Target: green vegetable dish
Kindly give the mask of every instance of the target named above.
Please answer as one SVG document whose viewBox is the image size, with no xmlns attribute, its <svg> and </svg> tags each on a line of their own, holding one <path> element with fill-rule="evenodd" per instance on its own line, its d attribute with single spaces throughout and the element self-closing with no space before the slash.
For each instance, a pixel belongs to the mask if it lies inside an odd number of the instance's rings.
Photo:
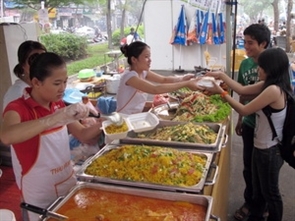
<svg viewBox="0 0 295 221">
<path fill-rule="evenodd" d="M 229 115 L 231 111 L 231 108 L 229 104 L 224 102 L 219 95 L 213 95 L 209 96 L 204 94 L 200 92 L 194 92 L 189 95 L 183 99 L 176 112 L 175 117 L 171 120 L 176 121 L 184 121 L 207 122 L 220 122 L 226 119 Z"/>
</svg>

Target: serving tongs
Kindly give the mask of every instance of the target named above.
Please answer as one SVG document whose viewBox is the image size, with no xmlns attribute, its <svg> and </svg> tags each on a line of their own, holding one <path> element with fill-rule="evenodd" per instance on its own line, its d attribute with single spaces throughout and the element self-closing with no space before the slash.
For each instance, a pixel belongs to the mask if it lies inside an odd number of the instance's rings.
<svg viewBox="0 0 295 221">
<path fill-rule="evenodd" d="M 51 211 L 48 210 L 43 208 L 38 207 L 34 205 L 29 204 L 24 202 L 23 201 L 20 205 L 20 207 L 29 211 L 42 215 L 46 217 L 50 217 L 54 219 L 62 221 L 64 220 L 68 220 L 68 217 L 58 213 Z"/>
</svg>

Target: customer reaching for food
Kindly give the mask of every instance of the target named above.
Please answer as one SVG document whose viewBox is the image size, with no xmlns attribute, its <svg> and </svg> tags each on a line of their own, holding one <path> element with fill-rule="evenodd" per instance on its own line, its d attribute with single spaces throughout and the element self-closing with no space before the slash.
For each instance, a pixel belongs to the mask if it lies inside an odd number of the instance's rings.
<svg viewBox="0 0 295 221">
<path fill-rule="evenodd" d="M 22 97 L 9 103 L 5 109 L 3 115 L 3 121 L 1 135 L 1 140 L 4 144 L 11 145 L 12 149 L 12 162 L 17 184 L 20 190 L 23 201 L 30 204 L 45 208 L 59 196 L 65 195 L 76 183 L 76 180 L 71 162 L 68 132 L 79 139 L 81 141 L 86 143 L 94 138 L 98 137 L 101 132 L 101 121 L 89 127 L 85 127 L 77 121 L 86 118 L 89 113 L 89 108 L 85 105 L 81 103 L 74 104 L 66 107 L 62 99 L 65 90 L 68 77 L 67 74 L 66 63 L 57 55 L 53 53 L 43 53 L 29 58 L 31 88 L 25 88 L 24 93 Z M 23 220 L 28 220 L 33 221 L 38 220 L 38 215 L 32 213 L 24 214 Z"/>
<path fill-rule="evenodd" d="M 137 41 L 127 45 L 121 46 L 121 51 L 125 56 L 130 67 L 122 74 L 117 94 L 117 112 L 128 114 L 132 114 L 142 112 L 145 107 L 151 107 L 153 102 L 147 102 L 148 94 L 159 94 L 172 92 L 184 87 L 187 87 L 192 90 L 203 90 L 197 83 L 198 79 L 195 79 L 195 74 L 187 74 L 179 77 L 171 76 L 162 76 L 150 70 L 151 60 L 151 54 L 150 47 L 146 43 Z"/>
</svg>

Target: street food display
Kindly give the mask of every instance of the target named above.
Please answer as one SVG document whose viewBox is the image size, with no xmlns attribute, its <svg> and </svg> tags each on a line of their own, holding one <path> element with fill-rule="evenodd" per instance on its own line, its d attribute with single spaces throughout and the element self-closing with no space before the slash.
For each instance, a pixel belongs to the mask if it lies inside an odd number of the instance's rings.
<svg viewBox="0 0 295 221">
<path fill-rule="evenodd" d="M 119 148 L 114 149 L 96 159 L 86 168 L 85 173 L 91 175 L 103 177 L 108 177 L 114 179 L 155 183 L 164 185 L 191 186 L 198 184 L 202 177 L 205 167 L 207 159 L 205 155 L 203 155 L 177 150 L 172 148 L 138 145 L 124 145 Z"/>
<path fill-rule="evenodd" d="M 202 191 L 204 185 L 213 185 L 218 173 L 218 169 L 216 166 L 212 167 L 213 153 L 205 153 L 198 151 L 192 151 L 176 148 L 147 145 L 117 144 L 113 143 L 106 146 L 95 155 L 85 162 L 76 174 L 80 181 L 100 183 L 109 183 L 118 185 L 133 186 L 144 188 L 167 190 L 180 190 L 188 192 L 193 192 L 197 193 Z M 207 175 L 210 170 L 210 177 L 207 181 Z"/>
<path fill-rule="evenodd" d="M 180 103 L 171 103 L 168 105 L 161 105 L 156 107 L 150 110 L 162 119 L 166 120 L 179 121 L 209 122 L 221 122 L 228 118 L 231 111 L 231 108 L 228 103 L 225 103 L 219 95 L 207 95 L 202 92 L 197 91 L 195 92 L 187 93 L 181 92 L 183 97 Z"/>
<path fill-rule="evenodd" d="M 62 200 L 55 206 L 53 210 L 58 213 L 68 217 L 68 221 L 91 221 L 140 220 L 154 221 L 165 220 L 177 220 L 188 221 L 192 220 L 197 221 L 205 221 L 209 220 L 212 203 L 212 198 L 206 196 L 168 192 L 141 189 L 98 184 L 84 183 L 80 183 Z M 53 219 L 47 219 L 47 221 L 53 221 Z"/>
<path fill-rule="evenodd" d="M 183 124 L 179 124 L 171 126 L 167 126 L 160 128 L 159 128 L 150 134 L 148 135 L 145 133 L 140 133 L 136 136 L 139 138 L 146 138 L 156 140 L 170 141 L 183 142 L 195 143 L 206 144 L 211 144 L 215 142 L 216 142 L 217 137 L 217 133 L 211 128 L 207 125 L 203 124 L 195 124 L 191 122 L 190 122 Z"/>
<path fill-rule="evenodd" d="M 174 147 L 179 149 L 183 149 L 195 151 L 197 150 L 202 151 L 211 152 L 215 153 L 220 151 L 222 147 L 226 142 L 225 137 L 225 128 L 222 124 L 218 123 L 208 123 L 186 122 L 167 121 L 160 120 L 159 123 L 155 129 L 143 132 L 137 133 L 133 131 L 129 131 L 126 137 L 119 140 L 120 144 L 136 144 L 140 145 L 142 144 L 158 146 Z"/>
</svg>

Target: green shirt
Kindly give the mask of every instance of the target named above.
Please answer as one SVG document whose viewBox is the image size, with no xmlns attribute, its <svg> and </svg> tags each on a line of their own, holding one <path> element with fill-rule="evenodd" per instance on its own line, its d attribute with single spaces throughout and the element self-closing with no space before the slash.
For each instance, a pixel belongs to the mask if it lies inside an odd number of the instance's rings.
<svg viewBox="0 0 295 221">
<path fill-rule="evenodd" d="M 245 59 L 241 62 L 238 75 L 238 82 L 243 85 L 247 85 L 256 83 L 258 80 L 258 74 L 257 70 L 258 66 L 257 63 L 254 62 L 252 58 L 248 58 L 246 59 Z M 243 118 L 243 123 L 253 128 L 255 127 L 255 113 L 247 116 L 245 116 Z"/>
</svg>

